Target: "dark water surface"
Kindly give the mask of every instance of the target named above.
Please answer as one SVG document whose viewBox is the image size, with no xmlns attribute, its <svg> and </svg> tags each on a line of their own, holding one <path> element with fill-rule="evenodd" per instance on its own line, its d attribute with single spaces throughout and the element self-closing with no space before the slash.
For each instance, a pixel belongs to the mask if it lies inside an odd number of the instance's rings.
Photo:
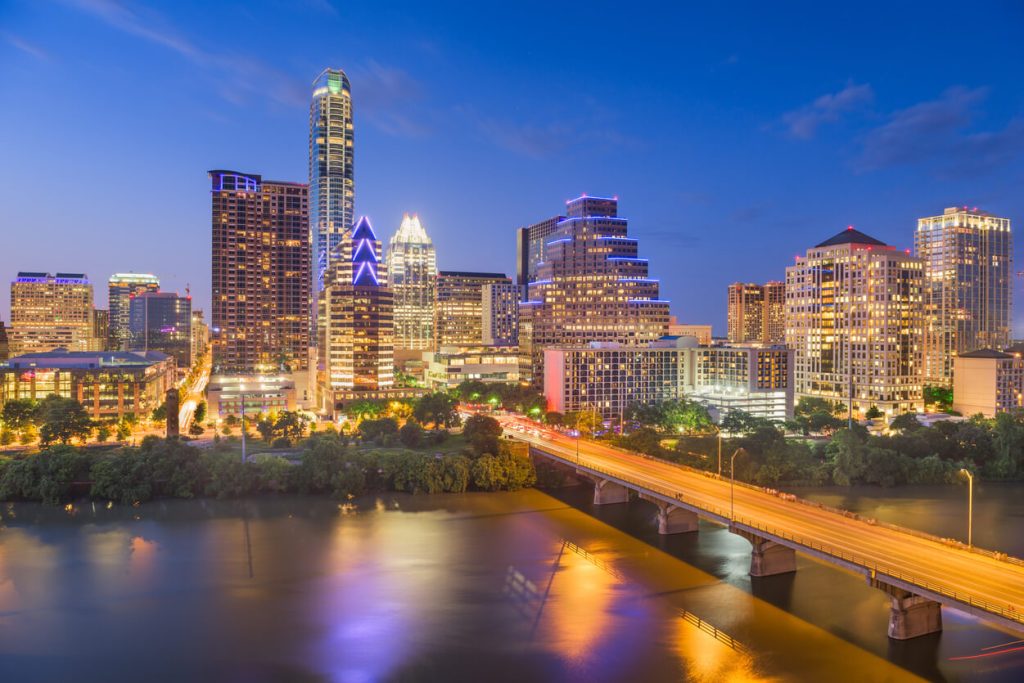
<svg viewBox="0 0 1024 683">
<path fill-rule="evenodd" d="M 886 637 L 888 600 L 858 577 L 799 556 L 797 574 L 761 579 L 749 578 L 749 543 L 718 527 L 702 523 L 701 533 L 659 538 L 646 502 L 591 509 L 588 489 L 430 496 L 391 495 L 357 500 L 353 511 L 326 499 L 290 497 L 231 501 L 165 501 L 134 508 L 79 505 L 69 511 L 28 504 L 0 506 L 0 681 L 547 681 L 762 681 L 1024 680 L 1024 653 L 954 661 L 1017 638 L 946 609 L 944 633 L 895 644 Z M 966 505 L 963 488 L 802 491 L 803 495 L 944 535 L 955 535 Z M 1024 555 L 1024 486 L 976 490 L 975 542 Z"/>
</svg>

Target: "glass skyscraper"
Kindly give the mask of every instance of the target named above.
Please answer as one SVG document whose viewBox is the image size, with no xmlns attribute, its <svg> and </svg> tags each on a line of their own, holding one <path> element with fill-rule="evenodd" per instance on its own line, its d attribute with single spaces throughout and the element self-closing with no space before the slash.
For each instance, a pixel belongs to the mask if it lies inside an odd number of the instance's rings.
<svg viewBox="0 0 1024 683">
<path fill-rule="evenodd" d="M 1009 345 L 1011 333 L 1013 256 L 1010 219 L 993 216 L 977 208 L 946 208 L 943 215 L 919 219 L 915 239 L 916 254 L 924 261 L 924 307 L 925 315 L 924 370 L 926 382 L 949 387 L 952 381 L 953 358 L 958 354 L 983 349 L 1000 349 Z"/>
<path fill-rule="evenodd" d="M 108 330 L 107 334 L 109 350 L 127 350 L 131 342 L 130 319 L 130 302 L 134 296 L 147 292 L 157 292 L 161 289 L 159 280 L 154 274 L 117 273 L 110 276 L 108 283 Z"/>
<path fill-rule="evenodd" d="M 419 351 L 432 349 L 434 290 L 437 269 L 435 248 L 416 215 L 404 214 L 400 227 L 389 241 L 387 256 L 387 268 L 394 297 L 394 339 L 396 351 Z"/>
<path fill-rule="evenodd" d="M 350 82 L 343 70 L 327 68 L 314 80 L 310 114 L 309 157 L 309 202 L 311 237 L 315 275 L 315 292 L 324 288 L 324 275 L 345 235 L 352 228 L 354 217 L 354 133 Z"/>
</svg>

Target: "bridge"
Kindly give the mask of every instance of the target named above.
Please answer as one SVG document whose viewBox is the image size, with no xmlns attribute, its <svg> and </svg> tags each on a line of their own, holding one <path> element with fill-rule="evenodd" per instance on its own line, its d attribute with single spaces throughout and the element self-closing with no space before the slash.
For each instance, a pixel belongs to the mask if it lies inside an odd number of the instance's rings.
<svg viewBox="0 0 1024 683">
<path fill-rule="evenodd" d="M 892 599 L 888 631 L 892 639 L 905 640 L 942 630 L 941 605 L 946 605 L 1018 632 L 1024 632 L 1024 561 L 910 530 L 861 518 L 853 513 L 826 508 L 790 495 L 776 493 L 589 440 L 575 439 L 519 417 L 501 417 L 506 436 L 527 442 L 534 457 L 542 457 L 571 468 L 594 484 L 594 504 L 629 503 L 631 492 L 657 506 L 660 534 L 697 532 L 699 517 L 723 525 L 752 543 L 750 575 L 764 577 L 796 571 L 795 551 L 863 575 L 869 585 L 884 591 Z"/>
</svg>

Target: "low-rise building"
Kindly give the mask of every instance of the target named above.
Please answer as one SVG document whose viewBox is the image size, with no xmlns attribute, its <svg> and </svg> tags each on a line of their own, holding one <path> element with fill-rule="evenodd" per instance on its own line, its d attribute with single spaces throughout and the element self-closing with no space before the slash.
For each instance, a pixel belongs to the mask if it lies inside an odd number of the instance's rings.
<svg viewBox="0 0 1024 683">
<path fill-rule="evenodd" d="M 671 316 L 668 328 L 668 336 L 684 337 L 688 336 L 696 338 L 698 343 L 702 345 L 709 345 L 713 342 L 712 335 L 712 326 L 709 324 L 694 324 L 678 323 L 675 316 Z"/>
<path fill-rule="evenodd" d="M 987 418 L 992 418 L 998 413 L 1024 409 L 1024 346 L 1011 346 L 1004 352 L 991 349 L 981 349 L 960 354 L 953 359 L 953 410 L 968 417 L 980 413 Z"/>
<path fill-rule="evenodd" d="M 687 395 L 713 409 L 723 416 L 733 410 L 741 410 L 755 416 L 774 421 L 782 421 L 792 417 L 794 404 L 793 351 L 782 345 L 768 346 L 752 346 L 725 345 L 702 347 L 693 350 L 694 360 L 690 365 L 694 372 L 688 377 Z"/>
<path fill-rule="evenodd" d="M 245 376 L 213 375 L 210 380 L 207 389 L 208 416 L 212 419 L 222 419 L 232 415 L 239 416 L 242 412 L 243 400 L 246 415 L 253 416 L 262 413 L 293 411 L 297 408 L 295 380 L 285 375 L 259 376 Z"/>
<path fill-rule="evenodd" d="M 477 345 L 473 346 L 445 346 L 436 352 L 428 352 L 424 353 L 426 386 L 435 389 L 455 388 L 462 382 L 470 380 L 486 382 L 518 382 L 520 377 L 518 347 L 514 346 L 494 346 Z"/>
<path fill-rule="evenodd" d="M 175 386 L 175 362 L 173 358 L 160 352 L 71 352 L 58 349 L 53 351 L 16 356 L 0 364 L 0 407 L 7 401 L 15 399 L 41 400 L 52 394 L 77 400 L 86 408 L 93 419 L 118 419 L 130 414 L 143 419 L 163 402 L 166 391 Z"/>
</svg>

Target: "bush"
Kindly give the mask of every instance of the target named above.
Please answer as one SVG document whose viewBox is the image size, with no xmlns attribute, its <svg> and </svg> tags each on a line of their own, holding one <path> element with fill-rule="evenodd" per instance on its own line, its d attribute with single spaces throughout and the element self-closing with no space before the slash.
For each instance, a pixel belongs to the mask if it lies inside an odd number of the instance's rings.
<svg viewBox="0 0 1024 683">
<path fill-rule="evenodd" d="M 358 430 L 362 439 L 367 441 L 381 439 L 388 435 L 397 434 L 398 430 L 398 426 L 397 421 L 392 418 L 381 418 L 372 420 L 365 420 L 359 424 Z"/>
<path fill-rule="evenodd" d="M 399 431 L 399 438 L 402 444 L 408 448 L 418 448 L 421 444 L 423 440 L 424 431 L 420 425 L 412 421 L 408 421 Z"/>
</svg>

